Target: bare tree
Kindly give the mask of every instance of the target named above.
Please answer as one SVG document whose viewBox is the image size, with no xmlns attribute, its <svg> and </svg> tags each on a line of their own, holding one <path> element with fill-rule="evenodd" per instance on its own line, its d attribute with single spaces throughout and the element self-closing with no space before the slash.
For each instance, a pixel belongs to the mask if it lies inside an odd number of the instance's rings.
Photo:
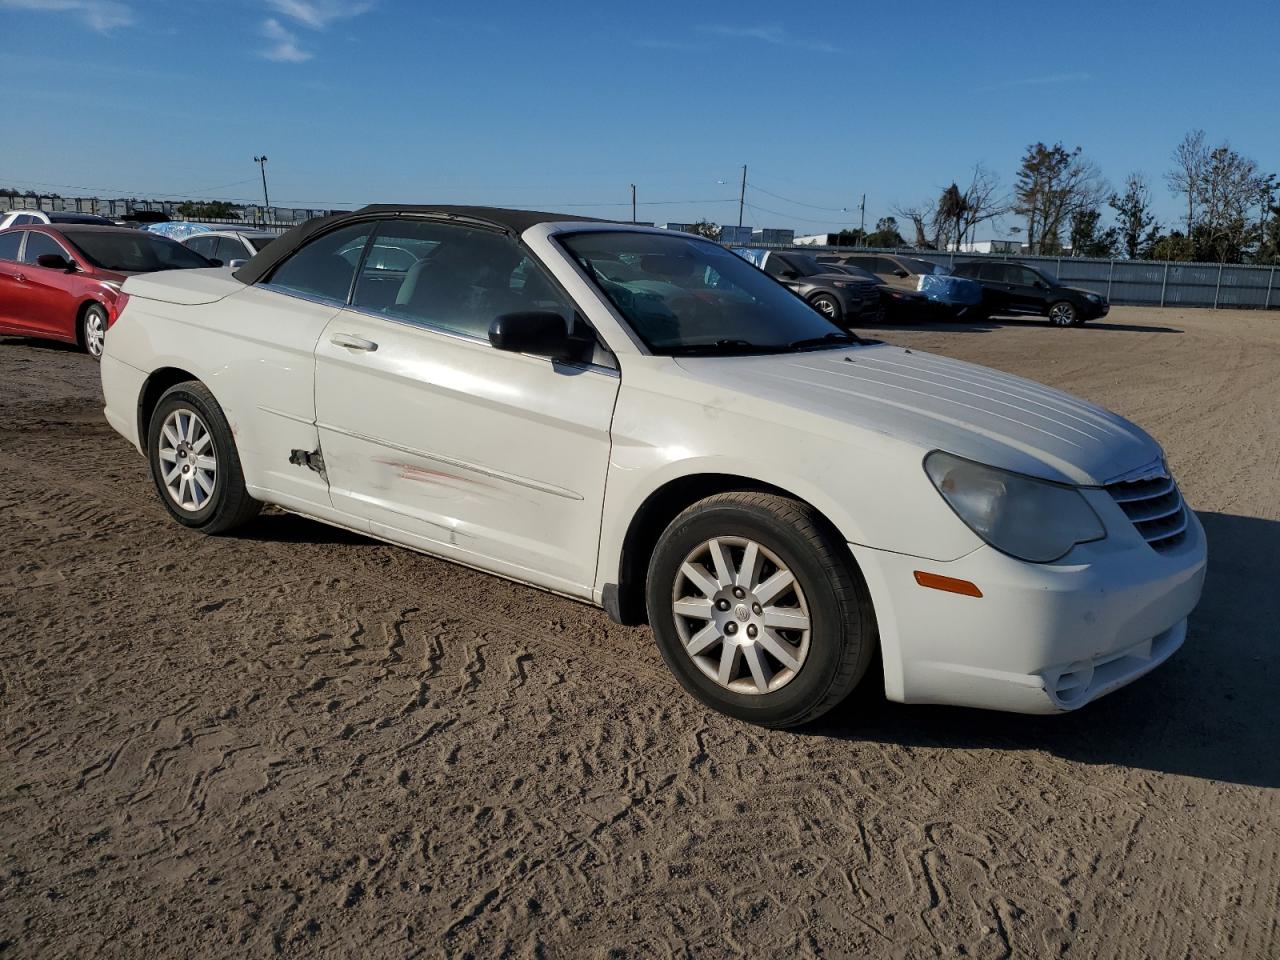
<svg viewBox="0 0 1280 960">
<path fill-rule="evenodd" d="M 1202 181 L 1209 161 L 1210 149 L 1206 144 L 1204 131 L 1197 129 L 1186 134 L 1183 139 L 1175 148 L 1171 156 L 1175 168 L 1166 173 L 1165 178 L 1173 193 L 1185 195 L 1187 206 L 1186 233 L 1188 237 L 1192 236 L 1196 222 L 1196 205 L 1203 187 Z"/>
<path fill-rule="evenodd" d="M 975 239 L 974 232 L 979 225 L 1002 215 L 1009 210 L 1009 200 L 1003 195 L 998 175 L 980 162 L 974 166 L 969 185 L 963 193 L 963 209 L 960 233 L 962 238 L 967 234 L 970 240 Z"/>
<path fill-rule="evenodd" d="M 901 204 L 894 205 L 890 211 L 897 217 L 909 221 L 912 225 L 915 235 L 914 246 L 919 249 L 937 248 L 938 244 L 930 240 L 929 231 L 932 224 L 933 214 L 929 203 L 912 206 Z"/>
</svg>

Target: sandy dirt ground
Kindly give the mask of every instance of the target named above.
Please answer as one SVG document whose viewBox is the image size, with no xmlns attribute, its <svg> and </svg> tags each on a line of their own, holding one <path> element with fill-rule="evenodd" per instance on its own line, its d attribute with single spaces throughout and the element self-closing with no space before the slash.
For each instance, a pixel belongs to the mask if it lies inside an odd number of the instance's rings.
<svg viewBox="0 0 1280 960">
<path fill-rule="evenodd" d="M 879 331 L 884 338 L 1033 377 L 1096 400 L 1141 422 L 1159 439 L 1210 536 L 1211 574 L 1185 648 L 1162 670 L 1077 714 L 1047 719 L 888 704 L 872 690 L 810 730 L 771 733 L 707 713 L 665 671 L 647 630 L 616 627 L 595 609 L 273 511 L 238 537 L 211 539 L 183 531 L 155 501 L 143 459 L 103 422 L 95 363 L 70 349 L 10 338 L 0 348 L 0 957 L 661 956 L 1275 957 L 1280 955 L 1280 581 L 1280 315 L 1119 309 L 1105 322 L 1064 331 L 1029 322 Z"/>
</svg>

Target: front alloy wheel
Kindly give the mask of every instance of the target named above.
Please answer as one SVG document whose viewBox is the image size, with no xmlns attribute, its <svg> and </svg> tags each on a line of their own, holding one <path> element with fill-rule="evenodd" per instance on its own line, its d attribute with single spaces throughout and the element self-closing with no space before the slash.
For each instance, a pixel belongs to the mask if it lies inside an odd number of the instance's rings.
<svg viewBox="0 0 1280 960">
<path fill-rule="evenodd" d="M 811 622 L 804 593 L 795 576 L 777 556 L 753 540 L 737 537 L 709 539 L 692 550 L 683 562 L 673 590 L 672 607 L 677 631 L 685 652 L 708 679 L 733 692 L 756 695 L 778 690 L 791 681 L 802 667 L 809 653 Z"/>
<path fill-rule="evenodd" d="M 718 494 L 694 503 L 673 520 L 660 537 L 650 560 L 646 592 L 648 615 L 662 657 L 683 688 L 707 705 L 733 717 L 768 726 L 787 727 L 808 722 L 828 711 L 851 693 L 868 669 L 876 643 L 875 619 L 863 580 L 842 537 L 808 504 L 774 493 L 743 491 Z"/>
<path fill-rule="evenodd" d="M 1060 301 L 1053 304 L 1050 308 L 1048 316 L 1051 324 L 1058 326 L 1069 326 L 1075 323 L 1077 314 L 1075 306 L 1068 301 Z"/>
</svg>

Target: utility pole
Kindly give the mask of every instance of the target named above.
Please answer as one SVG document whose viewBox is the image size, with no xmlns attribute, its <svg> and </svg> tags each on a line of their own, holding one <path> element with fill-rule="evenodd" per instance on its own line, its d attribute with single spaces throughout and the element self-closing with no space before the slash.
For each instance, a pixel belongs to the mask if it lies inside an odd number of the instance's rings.
<svg viewBox="0 0 1280 960">
<path fill-rule="evenodd" d="M 741 228 L 743 225 L 743 209 L 745 202 L 745 193 L 747 177 L 747 165 L 744 164 L 742 170 L 742 177 L 740 198 L 739 217 L 738 227 Z"/>
<path fill-rule="evenodd" d="M 637 221 L 636 200 L 636 184 L 630 184 L 631 194 L 632 216 L 632 222 L 634 225 Z"/>
<path fill-rule="evenodd" d="M 862 195 L 859 207 L 860 211 L 860 239 L 859 241 L 862 246 L 866 246 L 865 221 L 865 191 Z"/>
<path fill-rule="evenodd" d="M 265 169 L 268 158 L 266 155 L 253 157 L 254 161 L 260 165 L 262 178 L 264 197 L 264 201 L 262 217 L 262 222 L 266 223 L 269 209 L 269 202 Z"/>
</svg>

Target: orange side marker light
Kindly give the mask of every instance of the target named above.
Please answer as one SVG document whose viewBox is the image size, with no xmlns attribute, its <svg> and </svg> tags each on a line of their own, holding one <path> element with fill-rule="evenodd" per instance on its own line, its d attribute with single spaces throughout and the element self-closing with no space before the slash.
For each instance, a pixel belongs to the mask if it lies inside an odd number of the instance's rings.
<svg viewBox="0 0 1280 960">
<path fill-rule="evenodd" d="M 970 597 L 981 598 L 983 594 L 976 584 L 969 581 L 917 570 L 913 574 L 918 585 L 925 587 Z"/>
</svg>

